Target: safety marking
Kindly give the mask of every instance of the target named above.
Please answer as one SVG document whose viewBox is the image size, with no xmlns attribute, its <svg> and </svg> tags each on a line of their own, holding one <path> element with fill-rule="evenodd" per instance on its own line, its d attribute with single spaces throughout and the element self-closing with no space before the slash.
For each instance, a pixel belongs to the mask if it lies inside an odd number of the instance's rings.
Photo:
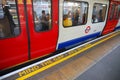
<svg viewBox="0 0 120 80">
<path fill-rule="evenodd" d="M 106 37 L 102 39 L 101 39 L 98 41 L 94 43 L 95 42 L 87 44 L 83 46 L 69 52 L 67 52 L 64 54 L 63 54 L 51 59 L 37 65 L 22 71 L 18 73 L 19 76 L 20 77 L 15 80 L 23 80 L 28 79 L 28 78 L 33 76 L 45 70 L 58 64 L 68 59 L 72 58 L 72 57 L 77 55 L 84 51 L 85 51 L 101 43 L 106 41 L 111 38 L 119 34 L 120 36 L 120 31 L 117 32 Z"/>
</svg>

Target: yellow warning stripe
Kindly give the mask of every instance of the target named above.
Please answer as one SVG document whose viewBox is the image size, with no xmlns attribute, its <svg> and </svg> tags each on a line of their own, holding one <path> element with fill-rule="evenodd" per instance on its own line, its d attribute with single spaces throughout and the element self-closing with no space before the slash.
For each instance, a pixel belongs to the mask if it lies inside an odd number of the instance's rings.
<svg viewBox="0 0 120 80">
<path fill-rule="evenodd" d="M 115 33 L 111 35 L 110 35 L 107 37 L 97 42 L 92 44 L 93 45 L 89 45 L 89 46 L 82 49 L 81 49 L 73 54 L 70 55 L 65 57 L 64 58 L 50 64 L 37 70 L 26 75 L 16 79 L 17 80 L 24 80 L 37 74 L 47 69 L 60 63 L 74 56 L 79 54 L 84 51 L 93 47 L 109 39 L 119 34 L 120 34 L 120 31 Z"/>
</svg>

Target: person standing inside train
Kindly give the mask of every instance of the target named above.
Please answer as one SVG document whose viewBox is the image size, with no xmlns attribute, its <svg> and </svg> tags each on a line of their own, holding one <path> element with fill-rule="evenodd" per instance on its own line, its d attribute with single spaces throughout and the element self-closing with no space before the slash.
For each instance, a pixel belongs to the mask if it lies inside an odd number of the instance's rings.
<svg viewBox="0 0 120 80">
<path fill-rule="evenodd" d="M 102 10 L 100 10 L 98 14 L 98 21 L 101 22 L 103 21 L 102 14 Z"/>
<path fill-rule="evenodd" d="M 76 11 L 74 15 L 73 25 L 75 26 L 78 25 L 79 18 L 80 10 L 78 9 L 76 9 Z"/>
<path fill-rule="evenodd" d="M 68 18 L 68 15 L 64 15 L 63 18 L 63 24 L 65 27 L 69 27 L 72 26 L 72 20 Z"/>
<path fill-rule="evenodd" d="M 41 14 L 40 19 L 42 26 L 42 30 L 48 30 L 49 27 L 47 25 L 47 20 L 46 16 L 47 16 L 44 9 L 43 11 L 42 9 L 42 16 Z"/>
<path fill-rule="evenodd" d="M 9 10 L 9 7 L 5 5 L 7 5 L 7 1 L 6 0 L 2 0 L 3 4 L 3 8 L 4 14 L 8 19 L 10 26 L 11 34 L 14 35 L 15 35 L 14 30 L 14 29 L 16 26 L 14 22 L 11 14 Z"/>
</svg>

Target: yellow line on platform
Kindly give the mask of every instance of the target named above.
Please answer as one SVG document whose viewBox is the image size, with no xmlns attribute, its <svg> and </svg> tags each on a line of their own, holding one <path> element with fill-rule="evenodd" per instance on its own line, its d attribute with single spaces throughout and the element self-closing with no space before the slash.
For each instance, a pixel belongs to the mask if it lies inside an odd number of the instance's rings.
<svg viewBox="0 0 120 80">
<path fill-rule="evenodd" d="M 120 30 L 119 32 L 117 32 L 108 36 L 109 37 L 106 37 L 103 39 L 94 43 L 93 44 L 78 51 L 73 54 L 72 54 L 61 59 L 50 64 L 39 69 L 24 76 L 18 78 L 15 80 L 24 80 L 37 74 L 47 69 L 60 63 L 70 58 L 79 54 L 84 51 L 89 49 L 105 41 L 119 34 L 120 34 Z"/>
</svg>

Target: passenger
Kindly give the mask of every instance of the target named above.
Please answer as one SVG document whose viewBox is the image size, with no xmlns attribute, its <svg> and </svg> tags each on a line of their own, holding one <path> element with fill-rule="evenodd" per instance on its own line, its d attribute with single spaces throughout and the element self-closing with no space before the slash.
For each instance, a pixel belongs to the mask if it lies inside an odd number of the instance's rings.
<svg viewBox="0 0 120 80">
<path fill-rule="evenodd" d="M 102 14 L 102 10 L 100 10 L 98 14 L 98 22 L 102 22 L 103 21 Z"/>
<path fill-rule="evenodd" d="M 42 26 L 42 30 L 45 31 L 43 30 L 48 30 L 49 27 L 47 25 L 47 20 L 45 10 L 42 10 L 42 17 L 41 15 L 40 19 Z"/>
<path fill-rule="evenodd" d="M 74 15 L 74 21 L 73 22 L 74 26 L 78 25 L 78 23 L 80 11 L 81 10 L 77 9 L 75 14 Z"/>
<path fill-rule="evenodd" d="M 93 23 L 98 22 L 98 19 L 96 15 L 93 15 L 92 17 L 92 21 Z"/>
<path fill-rule="evenodd" d="M 9 12 L 9 8 L 10 7 L 6 6 L 7 2 L 6 0 L 3 0 L 3 6 L 4 14 L 8 19 L 10 26 L 11 34 L 14 35 L 15 35 L 14 30 L 14 29 L 16 26 L 13 20 L 11 13 Z"/>
<path fill-rule="evenodd" d="M 50 16 L 49 13 L 47 13 L 46 18 L 47 22 L 48 21 L 50 20 Z"/>
<path fill-rule="evenodd" d="M 68 13 L 68 18 L 72 20 L 72 14 L 70 10 Z"/>
<path fill-rule="evenodd" d="M 34 16 L 35 28 L 36 31 L 41 31 L 42 30 L 42 26 L 38 17 L 37 18 L 37 14 L 35 10 L 34 12 Z"/>
<path fill-rule="evenodd" d="M 37 21 L 39 20 L 35 11 L 34 12 L 34 20 Z"/>
<path fill-rule="evenodd" d="M 84 13 L 82 19 L 82 24 L 85 24 L 87 21 L 87 15 L 88 14 Z"/>
<path fill-rule="evenodd" d="M 51 20 L 49 12 L 48 14 L 47 12 L 46 19 L 47 20 L 46 23 L 49 29 L 51 29 Z"/>
<path fill-rule="evenodd" d="M 64 15 L 63 19 L 64 17 L 63 25 L 66 27 L 72 26 L 72 20 L 70 19 L 68 19 L 68 15 Z"/>
</svg>

